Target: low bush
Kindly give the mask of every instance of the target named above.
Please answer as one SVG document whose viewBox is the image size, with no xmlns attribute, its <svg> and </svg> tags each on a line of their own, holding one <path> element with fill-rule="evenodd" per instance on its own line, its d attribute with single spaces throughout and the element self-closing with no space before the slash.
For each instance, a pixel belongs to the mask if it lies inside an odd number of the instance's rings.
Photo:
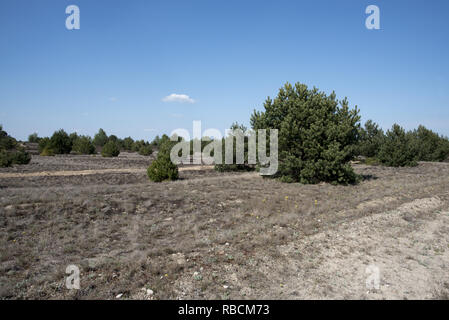
<svg viewBox="0 0 449 320">
<path fill-rule="evenodd" d="M 377 156 L 379 152 L 380 148 L 384 141 L 385 135 L 382 129 L 376 123 L 371 120 L 368 120 L 363 127 L 359 128 L 359 141 L 357 147 L 357 154 L 363 156 L 372 158 Z"/>
<path fill-rule="evenodd" d="M 72 140 L 68 134 L 62 129 L 61 129 L 55 132 L 54 132 L 54 133 L 50 139 L 49 144 L 49 146 L 55 154 L 68 154 L 71 152 L 72 148 Z"/>
<path fill-rule="evenodd" d="M 127 151 L 131 151 L 133 150 L 134 140 L 130 137 L 125 137 L 121 142 L 122 148 Z"/>
<path fill-rule="evenodd" d="M 40 153 L 41 153 L 45 150 L 43 149 L 50 149 L 50 138 L 46 137 L 44 137 L 40 139 L 38 144 L 39 152 Z"/>
<path fill-rule="evenodd" d="M 166 180 L 175 180 L 179 178 L 179 175 L 177 166 L 171 162 L 169 154 L 158 154 L 157 159 L 151 163 L 147 170 L 147 174 L 150 179 L 155 182 L 160 182 Z"/>
<path fill-rule="evenodd" d="M 147 170 L 147 174 L 150 180 L 156 182 L 160 182 L 166 180 L 177 180 L 179 177 L 178 167 L 171 161 L 170 156 L 171 147 L 175 144 L 169 140 L 165 140 L 161 146 L 160 144 L 160 149 L 158 153 L 157 159 L 153 161 Z"/>
<path fill-rule="evenodd" d="M 8 152 L 5 150 L 0 150 L 0 167 L 8 167 L 12 165 L 12 162 L 10 157 L 9 156 Z"/>
<path fill-rule="evenodd" d="M 11 150 L 16 147 L 17 143 L 17 142 L 14 138 L 9 136 L 6 131 L 4 131 L 2 126 L 0 124 L 0 150 Z"/>
<path fill-rule="evenodd" d="M 21 149 L 10 152 L 10 157 L 13 165 L 14 164 L 28 164 L 31 160 L 31 156 L 29 153 L 22 149 Z"/>
<path fill-rule="evenodd" d="M 39 138 L 37 133 L 32 133 L 34 134 L 30 134 L 28 137 L 28 142 L 33 143 L 38 143 L 40 140 L 40 138 Z"/>
<path fill-rule="evenodd" d="M 383 165 L 395 167 L 410 166 L 417 166 L 418 152 L 416 148 L 416 144 L 413 143 L 413 137 L 410 133 L 406 133 L 404 129 L 397 124 L 394 124 L 391 129 L 386 132 L 385 140 L 384 141 L 380 148 L 377 158 Z"/>
<path fill-rule="evenodd" d="M 449 140 L 428 129 L 421 125 L 416 129 L 409 133 L 411 142 L 411 148 L 417 151 L 417 160 L 422 161 L 433 161 L 438 162 L 446 160 L 449 156 Z"/>
<path fill-rule="evenodd" d="M 6 131 L 5 132 L 0 124 L 0 167 L 8 167 L 15 164 L 28 164 L 31 159 L 31 155 L 22 148 L 14 138 L 9 136 Z"/>
<path fill-rule="evenodd" d="M 92 142 L 92 139 L 88 136 L 79 136 L 74 140 L 73 144 L 72 151 L 78 154 L 94 154 L 96 149 Z"/>
<path fill-rule="evenodd" d="M 119 146 L 116 142 L 110 141 L 108 141 L 103 147 L 101 153 L 103 157 L 116 157 L 120 154 L 120 150 Z"/>
<path fill-rule="evenodd" d="M 103 147 L 108 141 L 108 137 L 106 133 L 103 129 L 100 128 L 97 134 L 96 133 L 93 140 L 93 144 L 96 146 Z"/>
<path fill-rule="evenodd" d="M 146 146 L 141 146 L 138 152 L 140 155 L 147 156 L 151 155 L 153 151 L 151 145 L 144 145 Z"/>
<path fill-rule="evenodd" d="M 46 146 L 40 153 L 41 156 L 54 156 L 55 154 L 52 149 L 48 146 Z"/>
</svg>

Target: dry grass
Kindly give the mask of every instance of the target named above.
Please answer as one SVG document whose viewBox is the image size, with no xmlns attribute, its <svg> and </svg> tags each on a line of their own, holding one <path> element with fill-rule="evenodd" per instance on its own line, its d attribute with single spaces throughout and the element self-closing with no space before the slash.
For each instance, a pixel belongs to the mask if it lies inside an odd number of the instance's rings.
<svg viewBox="0 0 449 320">
<path fill-rule="evenodd" d="M 393 210 L 398 212 L 398 218 L 376 237 L 394 240 L 416 232 L 439 217 L 431 212 L 448 207 L 449 165 L 424 163 L 415 168 L 390 168 L 355 165 L 356 170 L 367 178 L 360 185 L 350 186 L 284 184 L 274 180 L 262 178 L 253 173 L 219 173 L 212 171 L 182 172 L 180 181 L 156 184 L 148 181 L 144 173 L 111 173 L 90 175 L 0 178 L 0 295 L 4 298 L 50 298 L 112 299 L 123 293 L 122 298 L 152 298 L 156 299 L 197 298 L 203 299 L 324 297 L 365 298 L 362 293 L 342 290 L 342 286 L 351 284 L 331 277 L 320 268 L 333 259 L 354 256 L 367 263 L 372 260 L 373 248 L 368 241 L 359 245 L 335 245 L 339 240 L 328 241 L 329 236 L 345 234 L 345 229 Z M 75 156 L 71 163 L 69 157 L 63 157 L 64 170 L 103 169 L 123 167 L 138 169 L 146 168 L 148 159 L 136 157 L 133 168 L 126 157 L 109 162 L 100 158 Z M 65 267 L 71 263 L 81 268 L 81 290 L 65 289 Z M 402 212 L 396 211 L 403 205 L 424 198 L 437 198 L 439 202 L 429 210 L 416 204 Z M 33 157 L 34 173 L 40 167 L 47 172 L 56 159 L 38 157 Z M 442 239 L 437 249 L 445 257 L 447 246 L 444 230 L 436 229 L 432 236 Z M 385 247 L 381 255 L 398 257 L 402 254 L 393 247 Z M 424 260 L 412 249 L 409 261 Z M 142 288 L 151 288 L 155 293 L 150 297 L 143 295 Z M 21 173 L 31 169 L 22 167 L 14 169 Z M 434 254 L 436 250 L 419 248 Z M 304 282 L 298 283 L 298 271 Z M 428 243 L 421 239 L 415 239 L 420 243 Z M 355 230 L 364 230 L 360 224 Z"/>
</svg>

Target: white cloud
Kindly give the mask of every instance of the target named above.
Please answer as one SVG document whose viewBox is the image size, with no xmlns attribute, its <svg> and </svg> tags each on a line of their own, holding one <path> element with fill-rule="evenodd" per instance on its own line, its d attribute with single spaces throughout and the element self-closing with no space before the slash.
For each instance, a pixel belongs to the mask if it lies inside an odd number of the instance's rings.
<svg viewBox="0 0 449 320">
<path fill-rule="evenodd" d="M 148 128 L 144 129 L 144 131 L 149 132 L 153 132 L 158 131 L 156 129 L 152 128 Z"/>
<path fill-rule="evenodd" d="M 189 103 L 194 103 L 195 101 L 195 100 L 184 94 L 179 94 L 173 93 L 163 98 L 162 101 L 166 102 L 170 102 Z"/>
<path fill-rule="evenodd" d="M 183 114 L 175 113 L 171 114 L 171 117 L 176 118 L 182 118 L 183 116 Z"/>
<path fill-rule="evenodd" d="M 118 100 L 116 97 L 110 97 L 108 100 L 112 102 L 114 102 Z"/>
</svg>

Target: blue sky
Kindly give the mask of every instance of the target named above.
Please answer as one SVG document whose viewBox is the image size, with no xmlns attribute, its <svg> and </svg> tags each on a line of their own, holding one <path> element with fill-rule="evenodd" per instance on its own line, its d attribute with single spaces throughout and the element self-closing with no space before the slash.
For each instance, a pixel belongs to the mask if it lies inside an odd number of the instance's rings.
<svg viewBox="0 0 449 320">
<path fill-rule="evenodd" d="M 329 93 L 334 90 L 339 98 L 348 97 L 350 104 L 360 107 L 363 122 L 371 118 L 386 129 L 396 122 L 410 130 L 420 124 L 449 136 L 449 1 L 371 0 L 312 1 L 194 0 L 170 1 L 126 0 L 1 0 L 0 8 L 0 122 L 8 133 L 19 139 L 26 139 L 29 134 L 36 131 L 41 136 L 50 135 L 58 129 L 92 135 L 101 127 L 111 134 L 151 140 L 156 134 L 168 133 L 177 128 L 192 130 L 192 120 L 201 120 L 203 128 L 227 129 L 234 120 L 249 125 L 249 118 L 254 108 L 260 110 L 267 96 L 273 97 L 285 82 L 301 82 Z M 380 30 L 365 29 L 365 8 L 372 3 L 380 8 Z M 80 8 L 81 30 L 67 30 L 65 8 L 72 3 Z M 194 102 L 163 101 L 170 94 L 185 94 Z"/>
</svg>

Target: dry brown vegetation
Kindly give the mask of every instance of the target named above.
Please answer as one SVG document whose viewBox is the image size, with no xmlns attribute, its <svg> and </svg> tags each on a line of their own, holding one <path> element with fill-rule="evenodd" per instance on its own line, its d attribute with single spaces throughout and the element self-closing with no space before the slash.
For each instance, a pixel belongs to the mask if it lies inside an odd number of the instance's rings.
<svg viewBox="0 0 449 320">
<path fill-rule="evenodd" d="M 108 159 L 92 156 L 77 156 L 33 157 L 29 165 L 0 169 L 0 298 L 48 298 L 113 299 L 121 293 L 121 299 L 261 299 L 344 298 L 348 299 L 413 298 L 444 298 L 448 296 L 449 234 L 449 163 L 422 163 L 412 168 L 392 168 L 354 164 L 355 171 L 365 177 L 361 184 L 348 186 L 287 184 L 259 177 L 256 173 L 219 173 L 212 170 L 180 171 L 180 181 L 157 183 L 148 181 L 145 170 L 150 160 L 146 157 L 123 153 L 117 158 Z M 65 269 L 71 263 L 81 268 L 81 290 L 65 289 Z M 380 290 L 367 290 L 365 268 L 372 263 L 380 267 L 381 273 Z M 26 175 L 32 173 L 81 170 L 99 170 L 84 175 L 74 173 L 63 175 Z M 109 169 L 130 169 L 124 172 L 114 172 Z M 144 289 L 151 289 L 154 293 L 149 295 Z"/>
</svg>

